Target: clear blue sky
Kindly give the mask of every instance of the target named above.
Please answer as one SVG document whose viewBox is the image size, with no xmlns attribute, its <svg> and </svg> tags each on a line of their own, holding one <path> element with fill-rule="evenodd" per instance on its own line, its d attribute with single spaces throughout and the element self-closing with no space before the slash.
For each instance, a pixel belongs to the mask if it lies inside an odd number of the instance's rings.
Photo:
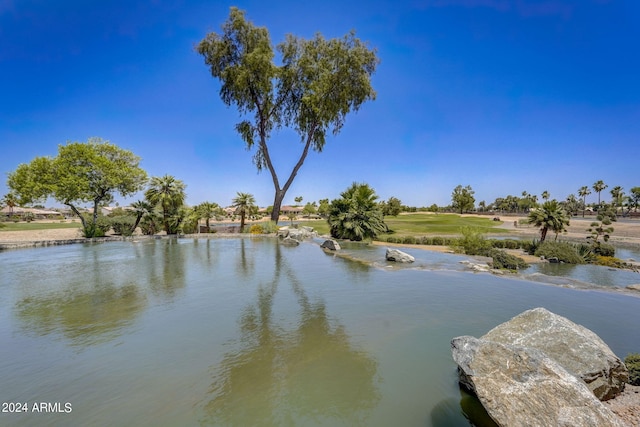
<svg viewBox="0 0 640 427">
<path fill-rule="evenodd" d="M 194 47 L 209 31 L 219 31 L 233 4 L 246 11 L 250 21 L 268 28 L 275 45 L 289 32 L 307 38 L 320 31 L 326 37 L 340 37 L 352 29 L 378 51 L 381 62 L 372 81 L 378 97 L 348 117 L 341 134 L 330 138 L 323 153 L 311 153 L 284 201 L 303 195 L 305 201 L 336 197 L 354 181 L 369 183 L 383 200 L 393 196 L 412 206 L 447 205 L 455 185 L 472 185 L 477 202 L 513 194 L 550 192 L 558 200 L 600 179 L 609 185 L 602 198 L 610 200 L 609 190 L 618 184 L 627 191 L 640 183 L 640 0 L 579 0 L 265 1 L 73 0 L 0 0 L 0 196 L 7 192 L 6 174 L 37 156 L 56 155 L 58 144 L 99 136 L 137 154 L 150 176 L 170 174 L 186 182 L 189 205 L 208 200 L 227 206 L 238 191 L 253 193 L 261 206 L 273 204 L 273 186 L 268 173 L 258 174 L 233 125 L 240 119 L 237 110 L 225 107 L 218 96 L 219 82 L 213 79 Z M 287 175 L 302 147 L 294 133 L 284 131 L 272 140 L 276 166 L 281 176 Z"/>
</svg>

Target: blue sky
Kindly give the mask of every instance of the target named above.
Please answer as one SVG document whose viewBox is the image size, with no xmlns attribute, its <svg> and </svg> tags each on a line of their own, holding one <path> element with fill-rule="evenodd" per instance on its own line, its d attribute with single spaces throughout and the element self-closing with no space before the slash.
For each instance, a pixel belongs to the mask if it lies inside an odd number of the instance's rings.
<svg viewBox="0 0 640 427">
<path fill-rule="evenodd" d="M 310 154 L 285 199 L 285 204 L 302 195 L 305 202 L 336 197 L 354 181 L 369 183 L 383 200 L 393 196 L 412 206 L 447 205 L 455 185 L 472 185 L 477 202 L 513 194 L 549 192 L 559 200 L 600 179 L 609 185 L 602 198 L 610 200 L 609 190 L 618 184 L 626 190 L 640 185 L 640 1 L 573 0 L 271 1 L 186 1 L 0 0 L 0 196 L 7 192 L 5 174 L 38 156 L 57 154 L 57 145 L 99 136 L 139 155 L 150 176 L 170 174 L 186 182 L 189 205 L 208 200 L 227 206 L 238 191 L 253 193 L 261 207 L 272 204 L 274 191 L 269 173 L 258 173 L 233 126 L 241 119 L 236 109 L 225 107 L 218 95 L 219 85 L 193 47 L 210 31 L 219 31 L 232 6 L 239 6 L 256 25 L 268 27 L 274 45 L 290 33 L 307 38 L 320 31 L 326 37 L 340 37 L 352 29 L 377 52 L 381 62 L 372 80 L 378 98 L 348 117 L 341 134 L 329 138 L 323 152 Z M 273 155 L 280 177 L 287 176 L 302 148 L 297 135 L 284 130 L 272 138 Z M 598 199 L 594 193 L 586 202 Z"/>
</svg>

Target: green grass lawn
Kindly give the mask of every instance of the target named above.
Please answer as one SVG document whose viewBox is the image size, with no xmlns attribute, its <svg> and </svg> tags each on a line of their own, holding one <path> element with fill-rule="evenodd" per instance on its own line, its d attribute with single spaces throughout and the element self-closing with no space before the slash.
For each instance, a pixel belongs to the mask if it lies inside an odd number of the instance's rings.
<svg viewBox="0 0 640 427">
<path fill-rule="evenodd" d="M 393 232 L 389 234 L 397 237 L 406 236 L 451 235 L 459 235 L 461 227 L 468 226 L 477 228 L 484 233 L 508 233 L 508 230 L 496 227 L 504 222 L 498 221 L 494 221 L 490 218 L 484 217 L 462 217 L 456 214 L 430 214 L 416 213 L 414 214 L 406 214 L 395 217 L 389 216 L 385 217 L 384 221 Z M 329 234 L 329 228 L 326 220 L 315 220 L 302 223 L 302 225 L 307 225 L 313 227 L 320 234 Z M 287 225 L 284 222 L 280 225 Z"/>
<path fill-rule="evenodd" d="M 20 222 L 16 223 L 12 222 L 5 222 L 1 223 L 0 228 L 0 232 L 7 231 L 14 231 L 37 230 L 53 229 L 74 228 L 80 228 L 81 224 L 79 220 L 76 222 L 33 222 L 29 223 L 25 222 Z"/>
</svg>

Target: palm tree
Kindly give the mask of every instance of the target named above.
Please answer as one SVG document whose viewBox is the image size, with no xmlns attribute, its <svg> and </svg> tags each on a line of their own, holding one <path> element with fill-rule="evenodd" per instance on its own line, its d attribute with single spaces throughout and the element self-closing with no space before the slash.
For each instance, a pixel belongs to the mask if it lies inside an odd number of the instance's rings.
<svg viewBox="0 0 640 427">
<path fill-rule="evenodd" d="M 545 202 L 540 209 L 532 210 L 529 214 L 528 219 L 528 223 L 540 228 L 541 232 L 541 237 L 540 242 L 542 243 L 545 239 L 548 231 L 551 230 L 556 234 L 556 240 L 559 233 L 567 230 L 565 226 L 569 225 L 569 218 L 558 202 L 555 199 L 550 201 Z"/>
<path fill-rule="evenodd" d="M 232 200 L 232 206 L 236 208 L 236 214 L 239 214 L 241 218 L 240 227 L 240 231 L 242 231 L 244 227 L 245 221 L 245 217 L 250 214 L 255 207 L 255 199 L 252 194 L 246 193 L 237 192 L 237 197 Z"/>
<path fill-rule="evenodd" d="M 545 201 L 545 202 L 549 200 L 550 196 L 550 193 L 546 190 L 542 192 L 541 196 Z"/>
<path fill-rule="evenodd" d="M 17 206 L 18 205 L 18 201 L 16 196 L 15 193 L 9 192 L 3 197 L 2 202 L 4 204 L 9 208 L 9 214 L 13 216 L 13 208 Z"/>
<path fill-rule="evenodd" d="M 594 183 L 592 187 L 594 190 L 594 191 L 598 193 L 598 206 L 600 206 L 601 201 L 600 197 L 600 193 L 609 186 L 602 181 L 603 180 L 600 180 L 595 183 Z"/>
<path fill-rule="evenodd" d="M 591 194 L 591 192 L 588 186 L 583 186 L 578 190 L 578 194 L 580 198 L 581 196 L 583 200 L 583 219 L 584 217 L 586 205 L 586 196 L 590 194 Z"/>
<path fill-rule="evenodd" d="M 618 206 L 622 206 L 622 202 L 624 194 L 623 188 L 621 186 L 617 186 L 610 190 L 610 192 L 612 196 L 612 203 L 616 209 L 616 212 L 618 207 Z"/>
<path fill-rule="evenodd" d="M 217 218 L 222 215 L 222 209 L 217 203 L 209 202 L 204 202 L 194 207 L 194 210 L 199 219 L 204 217 L 206 224 L 207 233 L 210 232 L 210 218 Z"/>
<path fill-rule="evenodd" d="M 378 197 L 373 189 L 366 184 L 352 183 L 354 184 L 341 194 L 341 199 L 336 199 L 331 202 L 328 221 L 331 235 L 335 238 L 346 239 L 356 241 L 360 241 L 364 239 L 374 238 L 378 233 L 389 230 L 383 220 L 383 215 L 376 201 Z"/>
<path fill-rule="evenodd" d="M 181 181 L 170 175 L 165 175 L 162 177 L 152 177 L 150 183 L 149 187 L 145 193 L 146 198 L 150 204 L 161 209 L 164 227 L 167 234 L 176 234 L 177 230 L 175 223 L 171 218 L 179 212 L 179 208 L 183 206 L 186 196 L 185 191 L 186 185 Z"/>
<path fill-rule="evenodd" d="M 153 205 L 146 201 L 142 200 L 139 200 L 131 204 L 131 207 L 135 209 L 136 215 L 136 219 L 134 224 L 131 230 L 131 235 L 138 226 L 143 216 L 147 215 L 153 211 Z"/>
</svg>

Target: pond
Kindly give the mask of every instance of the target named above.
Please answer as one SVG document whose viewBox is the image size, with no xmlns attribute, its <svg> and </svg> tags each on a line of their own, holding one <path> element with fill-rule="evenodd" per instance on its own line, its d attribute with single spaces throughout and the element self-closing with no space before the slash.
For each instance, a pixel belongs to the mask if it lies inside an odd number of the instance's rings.
<svg viewBox="0 0 640 427">
<path fill-rule="evenodd" d="M 67 426 L 71 425 L 158 426 L 302 426 L 470 426 L 460 406 L 467 397 L 458 389 L 456 369 L 450 353 L 450 339 L 461 334 L 478 336 L 525 310 L 541 306 L 592 329 L 621 357 L 640 350 L 640 298 L 596 288 L 575 289 L 507 277 L 461 271 L 460 256 L 408 249 L 418 261 L 409 268 L 387 268 L 382 247 L 346 247 L 345 254 L 362 262 L 324 253 L 314 241 L 287 248 L 271 238 L 165 239 L 64 246 L 0 252 L 0 401 L 27 404 L 28 413 L 0 413 L 0 426 Z M 43 401 L 48 413 L 32 411 Z"/>
</svg>

